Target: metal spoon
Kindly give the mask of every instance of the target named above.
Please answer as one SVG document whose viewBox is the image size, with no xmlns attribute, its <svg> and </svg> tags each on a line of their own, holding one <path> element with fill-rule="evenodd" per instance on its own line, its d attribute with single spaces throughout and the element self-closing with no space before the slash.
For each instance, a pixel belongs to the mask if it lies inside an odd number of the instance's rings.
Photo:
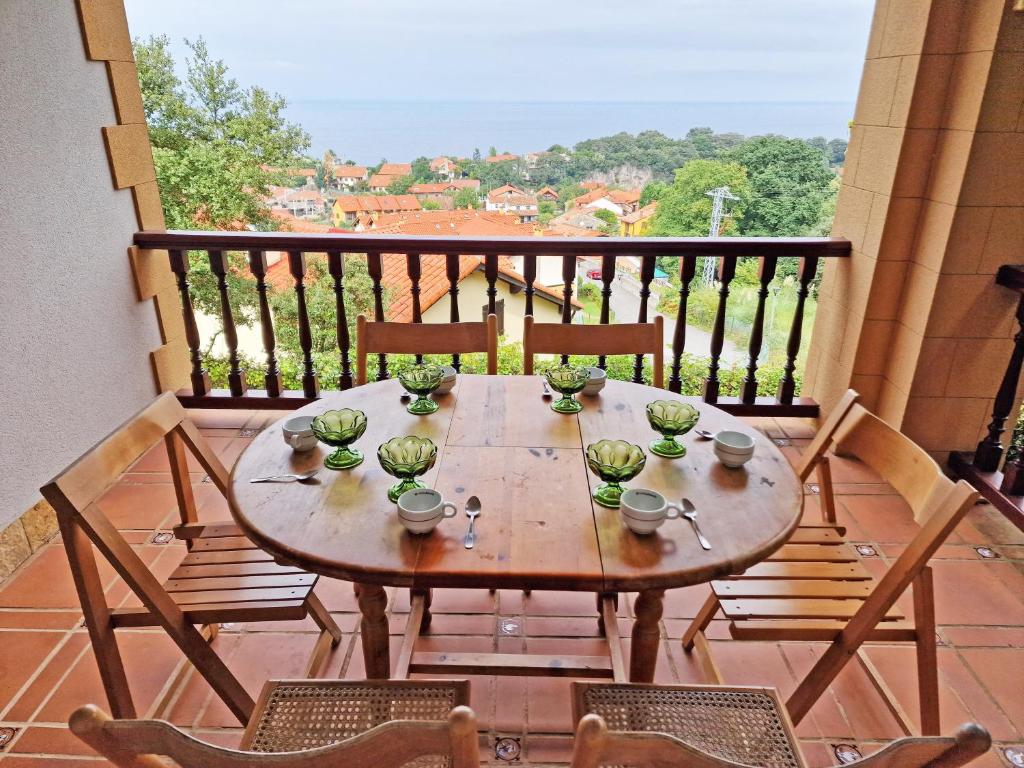
<svg viewBox="0 0 1024 768">
<path fill-rule="evenodd" d="M 273 482 L 305 482 L 312 479 L 318 474 L 319 470 L 315 469 L 301 474 L 285 474 L 251 479 L 250 483 Z"/>
<path fill-rule="evenodd" d="M 710 543 L 703 535 L 697 522 L 697 512 L 693 503 L 687 498 L 682 498 L 683 516 L 690 521 L 697 536 L 699 542 L 704 550 L 709 550 L 712 548 Z"/>
<path fill-rule="evenodd" d="M 552 397 L 552 393 L 547 382 L 546 378 L 542 378 L 543 385 L 543 389 L 542 398 L 548 398 Z"/>
<path fill-rule="evenodd" d="M 708 430 L 702 429 L 695 429 L 693 433 L 704 439 L 709 440 L 713 440 L 717 435 L 717 434 Z"/>
<path fill-rule="evenodd" d="M 466 503 L 465 508 L 466 513 L 470 520 L 469 530 L 465 536 L 463 541 L 465 549 L 472 549 L 475 544 L 475 519 L 480 514 L 481 506 L 479 498 L 474 495 L 469 498 Z"/>
</svg>

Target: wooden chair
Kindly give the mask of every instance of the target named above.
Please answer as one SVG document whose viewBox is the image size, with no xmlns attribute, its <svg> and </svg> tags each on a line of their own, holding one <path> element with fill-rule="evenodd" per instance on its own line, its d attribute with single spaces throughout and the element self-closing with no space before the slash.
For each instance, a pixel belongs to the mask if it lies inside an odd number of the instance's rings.
<svg viewBox="0 0 1024 768">
<path fill-rule="evenodd" d="M 664 355 L 663 318 L 658 314 L 651 323 L 592 325 L 550 323 L 537 323 L 531 315 L 525 318 L 523 343 L 524 353 L 524 372 L 529 375 L 534 373 L 534 354 L 608 355 L 633 354 L 653 354 L 653 386 L 664 388 Z"/>
<path fill-rule="evenodd" d="M 153 720 L 114 720 L 91 704 L 73 712 L 69 729 L 94 750 L 122 768 L 166 768 L 162 757 L 171 757 L 180 768 L 270 768 L 350 768 L 354 766 L 397 768 L 416 758 L 415 766 L 450 766 L 454 768 L 479 768 L 479 755 L 475 716 L 468 706 L 468 683 L 464 681 L 366 682 L 336 681 L 268 681 L 238 750 L 203 743 L 166 722 Z M 434 755 L 432 762 L 422 759 Z"/>
<path fill-rule="evenodd" d="M 318 576 L 276 562 L 243 535 L 234 522 L 199 524 L 186 457 L 186 448 L 193 454 L 220 492 L 228 492 L 229 474 L 173 394 L 165 393 L 113 432 L 40 490 L 54 508 L 108 701 L 116 717 L 131 718 L 136 716 L 114 630 L 120 627 L 161 626 L 243 725 L 249 721 L 254 701 L 207 643 L 218 623 L 292 620 L 311 615 L 322 631 L 306 668 L 309 676 L 317 675 L 331 648 L 341 642 L 341 631 L 313 592 Z M 128 467 L 160 441 L 165 443 L 181 518 L 174 534 L 185 540 L 188 554 L 162 585 L 101 510 L 98 500 Z M 142 608 L 113 608 L 107 605 L 92 546 L 97 548 L 142 603 Z M 194 625 L 206 625 L 203 632 Z"/>
<path fill-rule="evenodd" d="M 832 642 L 786 702 L 790 716 L 799 723 L 852 655 L 856 656 L 891 711 L 908 735 L 914 732 L 913 724 L 862 649 L 863 642 L 912 642 L 916 644 L 922 733 L 936 736 L 939 729 L 938 681 L 932 572 L 926 564 L 979 497 L 964 480 L 954 484 L 924 450 L 855 402 L 856 393 L 848 393 L 841 403 L 842 415 L 834 412 L 796 469 L 803 480 L 835 439 L 837 454 L 857 457 L 881 475 L 907 503 L 921 529 L 881 579 L 876 579 L 860 564 L 857 551 L 843 539 L 844 530 L 835 524 L 834 510 L 823 504 L 824 525 L 800 527 L 788 543 L 767 559 L 738 576 L 712 582 L 712 593 L 682 638 L 685 651 L 697 648 L 706 676 L 713 682 L 722 682 L 704 633 L 720 608 L 729 621 L 732 638 L 763 640 L 828 641 Z M 894 604 L 912 583 L 914 621 L 907 621 Z"/>
<path fill-rule="evenodd" d="M 574 715 L 577 726 L 571 768 L 595 768 L 606 765 L 630 765 L 648 768 L 737 768 L 754 765 L 794 768 L 804 768 L 806 763 L 800 751 L 793 727 L 774 689 L 707 686 L 671 686 L 573 683 Z M 852 764 L 866 768 L 948 768 L 963 765 L 984 754 L 992 744 L 988 733 L 976 724 L 965 724 L 951 737 L 903 738 Z"/>
<path fill-rule="evenodd" d="M 357 318 L 356 337 L 357 386 L 367 383 L 367 356 L 371 353 L 388 354 L 457 354 L 475 352 L 487 352 L 487 374 L 497 375 L 497 320 L 495 314 L 490 314 L 485 322 L 471 322 L 436 324 L 422 323 L 373 322 L 362 315 Z"/>
</svg>

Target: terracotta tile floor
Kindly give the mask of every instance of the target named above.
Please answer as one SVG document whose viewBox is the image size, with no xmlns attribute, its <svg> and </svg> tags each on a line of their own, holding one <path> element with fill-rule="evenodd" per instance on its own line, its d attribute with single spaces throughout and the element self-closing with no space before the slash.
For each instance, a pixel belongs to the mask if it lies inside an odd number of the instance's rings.
<svg viewBox="0 0 1024 768">
<path fill-rule="evenodd" d="M 1024 745 L 1024 536 L 988 506 L 977 506 L 933 561 L 937 603 L 943 730 L 949 731 L 968 718 L 989 728 L 998 745 L 979 765 L 1010 765 L 1003 750 Z M 0 768 L 52 765 L 65 768 L 103 765 L 63 725 L 72 709 L 88 701 L 106 705 L 61 544 L 57 540 L 39 551 L 0 587 L 0 739 L 9 735 L 0 751 Z M 601 654 L 591 596 L 501 591 L 493 596 L 483 591 L 436 592 L 431 633 L 422 641 L 432 649 Z M 486 733 L 486 758 L 495 764 L 494 743 L 503 736 L 519 741 L 521 765 L 565 764 L 571 749 L 569 683 L 560 679 L 472 678 L 472 704 Z M 215 743 L 235 746 L 241 732 L 231 714 L 194 673 L 177 689 L 171 685 L 180 657 L 168 639 L 158 630 L 124 630 L 119 635 L 138 709 L 148 715 L 161 707 L 165 717 Z M 835 765 L 834 744 L 851 744 L 868 753 L 900 731 L 859 665 L 849 665 L 797 730 L 811 765 Z M 105 497 L 102 507 L 158 576 L 165 576 L 181 556 L 180 544 L 152 544 L 153 533 L 167 528 L 177 513 L 164 458 L 153 452 L 139 461 Z M 879 555 L 863 559 L 867 567 L 881 573 L 914 533 L 915 526 L 900 499 L 865 466 L 846 460 L 833 462 L 840 516 L 853 542 L 873 545 Z M 315 625 L 310 621 L 225 626 L 213 645 L 254 694 L 267 676 L 298 676 L 315 638 Z M 775 685 L 786 695 L 823 648 L 820 644 L 730 642 L 725 622 L 719 618 L 708 631 L 727 682 Z M 680 648 L 678 638 L 707 595 L 705 586 L 667 593 L 657 681 L 699 682 L 697 666 Z M 354 600 L 348 583 L 322 580 L 316 590 L 346 635 L 330 659 L 328 674 L 357 679 L 363 675 Z M 224 460 L 229 464 L 273 414 L 200 412 L 194 416 Z M 876 645 L 868 653 L 910 714 L 917 713 L 914 655 L 910 647 Z M 751 423 L 777 440 L 792 460 L 813 435 L 807 421 L 759 418 Z M 227 519 L 226 505 L 194 465 L 197 498 L 203 519 Z M 110 568 L 102 570 L 110 604 L 130 604 L 134 599 Z M 406 592 L 392 594 L 392 643 L 397 647 L 408 605 Z M 621 602 L 622 628 L 628 638 L 632 601 Z M 808 487 L 807 518 L 817 516 L 816 488 Z M 984 560 L 974 547 L 990 547 L 999 557 Z"/>
</svg>

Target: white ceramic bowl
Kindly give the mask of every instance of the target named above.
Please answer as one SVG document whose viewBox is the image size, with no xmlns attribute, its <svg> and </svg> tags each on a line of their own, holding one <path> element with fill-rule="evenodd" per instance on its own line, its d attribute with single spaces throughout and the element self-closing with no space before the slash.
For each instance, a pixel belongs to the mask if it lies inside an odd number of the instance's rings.
<svg viewBox="0 0 1024 768">
<path fill-rule="evenodd" d="M 289 418 L 282 427 L 283 440 L 297 452 L 303 452 L 310 451 L 318 445 L 319 441 L 313 433 L 311 425 L 314 417 L 307 416 Z"/>
<path fill-rule="evenodd" d="M 727 430 L 718 433 L 714 440 L 714 453 L 725 466 L 732 468 L 742 467 L 753 455 L 755 450 L 755 440 L 750 436 L 741 432 Z"/>
<path fill-rule="evenodd" d="M 595 366 L 593 367 L 588 367 L 588 382 L 580 394 L 591 396 L 598 394 L 605 386 L 607 379 L 607 372 Z"/>
<path fill-rule="evenodd" d="M 440 384 L 434 393 L 438 395 L 448 393 L 455 385 L 457 378 L 457 373 L 453 366 L 447 365 L 441 366 L 444 373 Z"/>
</svg>

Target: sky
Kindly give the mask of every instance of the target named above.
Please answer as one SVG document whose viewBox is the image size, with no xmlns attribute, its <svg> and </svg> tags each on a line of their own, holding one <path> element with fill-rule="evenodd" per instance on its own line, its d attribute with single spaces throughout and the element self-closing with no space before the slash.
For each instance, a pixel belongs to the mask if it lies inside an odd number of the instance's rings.
<svg viewBox="0 0 1024 768">
<path fill-rule="evenodd" d="M 132 36 L 168 35 L 177 59 L 184 58 L 183 38 L 204 37 L 213 56 L 224 60 L 242 86 L 258 84 L 294 100 L 341 98 L 404 101 L 591 101 L 853 102 L 856 95 L 874 0 L 521 0 L 487 3 L 464 0 L 182 0 L 125 0 Z"/>
</svg>

